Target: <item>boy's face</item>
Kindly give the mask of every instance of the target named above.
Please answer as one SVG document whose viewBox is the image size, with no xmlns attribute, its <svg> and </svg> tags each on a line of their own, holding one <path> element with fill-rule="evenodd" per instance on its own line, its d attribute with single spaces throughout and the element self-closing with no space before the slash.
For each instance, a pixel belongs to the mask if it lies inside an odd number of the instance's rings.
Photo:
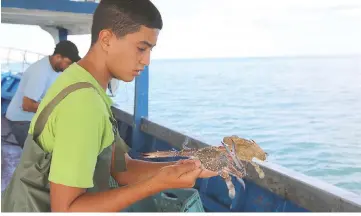
<svg viewBox="0 0 361 216">
<path fill-rule="evenodd" d="M 131 82 L 135 77 L 139 75 L 146 65 L 149 65 L 150 61 L 150 54 L 151 50 L 156 44 L 159 32 L 159 29 L 153 29 L 142 26 L 138 32 L 129 34 L 119 39 L 113 34 L 109 38 L 107 50 L 106 55 L 106 64 L 112 76 L 120 80 L 127 82 Z"/>
</svg>

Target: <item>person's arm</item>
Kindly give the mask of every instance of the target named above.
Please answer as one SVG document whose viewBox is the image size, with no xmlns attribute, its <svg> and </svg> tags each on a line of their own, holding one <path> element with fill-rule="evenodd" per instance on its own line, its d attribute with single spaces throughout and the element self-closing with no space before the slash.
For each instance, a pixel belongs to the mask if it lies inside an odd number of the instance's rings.
<svg viewBox="0 0 361 216">
<path fill-rule="evenodd" d="M 25 96 L 24 95 L 23 100 L 22 107 L 24 111 L 36 113 L 37 109 L 38 109 L 39 103 Z"/>
<path fill-rule="evenodd" d="M 144 180 L 152 176 L 162 168 L 166 166 L 168 166 L 173 165 L 178 162 L 153 162 L 134 159 L 133 159 L 127 154 L 124 156 L 126 157 L 127 171 L 123 172 L 113 172 L 112 175 L 117 182 L 121 185 L 125 185 Z M 199 178 L 208 178 L 213 177 L 219 175 L 217 174 L 219 173 L 210 171 L 211 170 L 202 169 L 202 171 L 199 176 Z"/>
<path fill-rule="evenodd" d="M 166 189 L 177 188 L 193 187 L 196 179 L 201 171 L 198 166 L 193 163 L 175 165 L 164 167 L 152 177 L 127 186 L 107 191 L 94 193 L 86 192 L 86 188 L 92 188 L 94 171 L 101 146 L 101 141 L 104 137 L 102 124 L 109 124 L 108 120 L 99 115 L 100 110 L 94 104 L 103 103 L 100 98 L 94 98 L 94 94 L 90 88 L 83 90 L 79 90 L 67 96 L 58 107 L 56 119 L 53 123 L 54 129 L 54 147 L 52 153 L 52 158 L 49 176 L 50 186 L 50 192 L 51 210 L 55 212 L 64 212 L 77 211 L 84 212 L 88 211 L 93 212 L 109 212 L 114 211 L 118 212 L 132 204 L 146 197 Z M 105 142 L 112 142 L 114 137 L 112 137 Z"/>
<path fill-rule="evenodd" d="M 22 107 L 24 111 L 36 113 L 36 112 L 38 108 L 41 97 L 45 94 L 48 77 L 46 71 L 39 70 L 39 67 L 30 68 L 30 70 L 34 70 L 35 71 L 30 71 L 31 74 L 27 77 L 28 79 L 24 88 L 24 95 L 23 100 Z"/>
<path fill-rule="evenodd" d="M 97 193 L 86 193 L 84 189 L 74 187 L 70 187 L 58 184 L 50 183 L 51 198 L 51 209 L 55 212 L 117 212 L 129 206 L 137 201 L 145 198 L 163 190 L 162 186 L 158 183 L 154 181 L 154 177 L 140 182 L 111 190 Z"/>
<path fill-rule="evenodd" d="M 115 179 L 120 185 L 125 185 L 144 180 L 152 176 L 157 172 L 163 167 L 171 165 L 173 165 L 177 162 L 155 162 L 145 161 L 133 159 L 127 154 L 125 154 L 126 161 L 127 171 L 123 172 L 113 172 L 112 175 Z"/>
<path fill-rule="evenodd" d="M 84 189 L 56 184 L 51 182 L 50 184 L 51 198 L 51 210 L 54 212 L 118 212 L 140 200 L 167 189 L 176 188 L 190 188 L 194 186 L 195 182 L 202 170 L 200 168 L 200 163 L 195 163 L 192 161 L 183 162 L 169 166 L 165 166 L 157 172 L 155 176 L 126 186 L 107 191 L 95 193 L 86 193 Z"/>
</svg>

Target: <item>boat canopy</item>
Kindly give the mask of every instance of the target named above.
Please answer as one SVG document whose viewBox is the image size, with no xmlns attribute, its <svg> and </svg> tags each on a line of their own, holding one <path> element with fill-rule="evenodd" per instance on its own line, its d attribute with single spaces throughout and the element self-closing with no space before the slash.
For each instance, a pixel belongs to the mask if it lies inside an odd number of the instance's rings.
<svg viewBox="0 0 361 216">
<path fill-rule="evenodd" d="M 66 39 L 68 35 L 90 34 L 92 18 L 92 16 L 98 4 L 96 1 L 81 1 L 59 0 L 6 0 L 2 0 L 2 8 L 1 13 L 2 19 L 2 23 L 29 25 L 36 25 L 40 27 L 51 34 L 56 42 Z"/>
</svg>

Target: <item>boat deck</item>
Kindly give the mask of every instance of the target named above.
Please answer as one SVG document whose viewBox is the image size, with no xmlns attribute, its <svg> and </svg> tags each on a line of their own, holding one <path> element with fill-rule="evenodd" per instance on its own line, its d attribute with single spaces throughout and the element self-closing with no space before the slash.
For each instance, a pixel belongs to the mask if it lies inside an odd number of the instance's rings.
<svg viewBox="0 0 361 216">
<path fill-rule="evenodd" d="M 2 169 L 1 176 L 1 191 L 4 191 L 9 182 L 16 167 L 19 162 L 22 151 L 22 150 L 18 145 L 16 140 L 14 136 L 11 132 L 11 130 L 8 122 L 4 116 L 2 116 L 1 119 L 1 171 Z"/>
</svg>

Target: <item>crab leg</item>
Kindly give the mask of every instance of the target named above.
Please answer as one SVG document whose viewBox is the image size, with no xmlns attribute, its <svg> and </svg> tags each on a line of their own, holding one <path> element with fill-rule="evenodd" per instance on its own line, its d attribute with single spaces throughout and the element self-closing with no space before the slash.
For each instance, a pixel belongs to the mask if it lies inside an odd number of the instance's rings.
<svg viewBox="0 0 361 216">
<path fill-rule="evenodd" d="M 188 150 L 191 149 L 187 146 L 189 143 L 189 139 L 190 138 L 186 137 L 184 142 L 183 142 L 182 147 L 184 150 Z"/>
<path fill-rule="evenodd" d="M 219 172 L 219 174 L 224 180 L 228 189 L 229 193 L 229 197 L 232 199 L 234 199 L 235 195 L 236 191 L 235 193 L 235 188 L 232 182 L 232 179 L 227 170 L 224 168 L 223 170 Z"/>
<path fill-rule="evenodd" d="M 259 166 L 259 165 L 253 162 L 250 162 L 253 166 L 258 174 L 259 174 L 259 178 L 263 179 L 265 175 L 263 171 Z"/>
<path fill-rule="evenodd" d="M 246 189 L 245 183 L 242 178 L 236 177 L 237 181 L 241 184 L 244 190 Z"/>
<path fill-rule="evenodd" d="M 145 158 L 157 158 L 174 157 L 190 157 L 194 155 L 195 149 L 185 149 L 187 150 L 175 151 L 158 151 L 154 152 L 142 153 L 142 156 Z"/>
<path fill-rule="evenodd" d="M 241 169 L 243 169 L 243 167 L 239 162 L 236 157 L 234 153 L 233 155 L 230 150 L 226 144 L 222 141 L 223 142 L 221 142 L 224 147 L 225 147 L 227 152 L 231 157 L 233 161 L 236 165 L 237 166 Z"/>
<path fill-rule="evenodd" d="M 246 170 L 243 165 L 241 168 L 236 165 L 236 164 L 231 162 L 227 165 L 229 166 L 227 167 L 229 170 L 230 171 L 236 174 L 234 175 L 238 177 L 240 178 L 244 178 L 242 177 L 246 176 Z"/>
<path fill-rule="evenodd" d="M 242 178 L 244 175 L 244 173 L 239 171 L 232 166 L 228 166 L 230 167 L 225 168 L 227 172 L 233 176 L 235 176 L 237 180 L 242 186 L 245 191 L 245 183 Z"/>
<path fill-rule="evenodd" d="M 236 163 L 237 166 L 239 166 L 239 168 L 245 171 L 244 174 L 245 176 L 246 174 L 246 170 L 243 165 L 239 158 L 238 157 L 236 153 L 235 145 L 235 141 L 234 143 L 233 139 L 231 139 L 232 141 L 232 151 L 234 152 L 235 156 L 236 160 L 237 158 L 238 164 Z"/>
</svg>

